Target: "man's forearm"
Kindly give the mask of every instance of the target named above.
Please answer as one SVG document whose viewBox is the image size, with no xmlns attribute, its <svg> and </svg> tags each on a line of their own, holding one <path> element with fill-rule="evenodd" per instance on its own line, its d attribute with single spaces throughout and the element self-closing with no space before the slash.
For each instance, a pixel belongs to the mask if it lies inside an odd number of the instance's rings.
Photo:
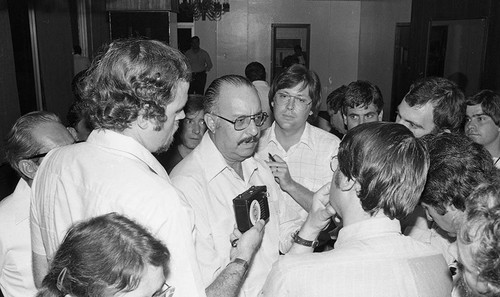
<svg viewBox="0 0 500 297">
<path fill-rule="evenodd" d="M 311 209 L 313 198 L 314 193 L 298 183 L 294 181 L 294 182 L 282 190 L 288 193 L 299 205 L 308 212 L 311 210 Z"/>
<path fill-rule="evenodd" d="M 237 263 L 233 261 L 229 263 L 223 271 L 219 275 L 206 289 L 206 293 L 207 297 L 234 297 L 238 295 L 242 284 L 245 278 L 248 264 L 246 266 L 241 263 Z"/>
</svg>

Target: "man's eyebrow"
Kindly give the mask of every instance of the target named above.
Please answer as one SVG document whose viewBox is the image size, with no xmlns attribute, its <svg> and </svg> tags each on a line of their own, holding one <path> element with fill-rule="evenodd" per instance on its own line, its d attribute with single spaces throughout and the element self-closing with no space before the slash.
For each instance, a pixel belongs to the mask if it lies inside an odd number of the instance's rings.
<svg viewBox="0 0 500 297">
<path fill-rule="evenodd" d="M 474 114 L 470 116 L 466 115 L 468 117 L 473 117 L 471 118 L 482 116 L 490 116 L 484 113 L 477 113 L 479 114 Z"/>
<path fill-rule="evenodd" d="M 423 126 L 412 121 L 404 119 L 404 121 L 408 122 L 408 123 L 412 124 L 412 125 L 417 127 L 423 129 Z"/>
</svg>

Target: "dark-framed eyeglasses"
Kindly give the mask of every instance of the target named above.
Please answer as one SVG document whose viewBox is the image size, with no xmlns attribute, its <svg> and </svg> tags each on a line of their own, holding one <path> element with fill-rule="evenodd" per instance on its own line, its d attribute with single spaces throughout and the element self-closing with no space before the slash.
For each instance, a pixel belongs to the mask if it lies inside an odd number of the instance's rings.
<svg viewBox="0 0 500 297">
<path fill-rule="evenodd" d="M 43 153 L 42 153 L 30 156 L 31 157 L 23 158 L 25 160 L 30 160 L 40 158 L 46 157 L 45 156 L 49 153 L 47 152 Z"/>
<path fill-rule="evenodd" d="M 280 91 L 279 91 L 275 94 L 274 101 L 275 101 L 277 105 L 285 106 L 291 103 L 292 98 L 295 103 L 295 107 L 300 110 L 306 110 L 308 106 L 312 104 L 312 100 L 309 98 L 304 97 L 300 96 L 292 95 L 288 93 Z"/>
<path fill-rule="evenodd" d="M 246 129 L 250 124 L 251 120 L 254 120 L 255 124 L 255 125 L 259 127 L 263 125 L 265 121 L 268 117 L 268 114 L 265 112 L 261 112 L 256 114 L 247 116 L 242 116 L 238 117 L 233 121 L 216 114 L 212 114 L 228 122 L 233 124 L 236 131 L 240 131 Z"/>
<path fill-rule="evenodd" d="M 159 291 L 153 294 L 151 297 L 171 297 L 174 295 L 175 291 L 175 287 L 168 285 L 169 284 L 165 282 L 162 287 L 161 291 Z"/>
</svg>

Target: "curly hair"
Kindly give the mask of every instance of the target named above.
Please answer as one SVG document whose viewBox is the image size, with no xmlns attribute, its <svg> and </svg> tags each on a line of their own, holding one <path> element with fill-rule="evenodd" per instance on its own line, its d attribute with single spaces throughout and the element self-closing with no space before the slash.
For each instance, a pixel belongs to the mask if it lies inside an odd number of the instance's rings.
<svg viewBox="0 0 500 297">
<path fill-rule="evenodd" d="M 492 159 L 489 153 L 482 145 L 475 143 L 469 138 L 462 134 L 448 133 L 433 134 L 427 135 L 421 139 L 426 143 L 430 157 L 430 166 L 424 191 L 423 192 L 420 201 L 434 207 L 439 214 L 444 215 L 446 212 L 446 206 L 452 205 L 458 210 L 465 211 L 465 200 L 479 184 L 485 182 L 494 175 L 495 169 Z"/>
<path fill-rule="evenodd" d="M 162 268 L 165 278 L 168 273 L 168 262 L 170 258 L 170 254 L 167 248 L 163 243 L 156 239 L 145 229 L 133 221 L 116 213 L 109 213 L 77 224 L 71 227 L 55 255 L 48 273 L 43 281 L 41 290 L 36 297 L 60 297 L 69 295 L 75 297 L 106 296 L 110 293 L 115 294 L 122 291 L 129 292 L 137 288 L 148 265 Z"/>
<path fill-rule="evenodd" d="M 380 211 L 390 218 L 400 219 L 411 213 L 417 204 L 424 187 L 429 163 L 428 153 L 423 142 L 415 137 L 409 129 L 400 124 L 384 122 L 376 122 L 357 126 L 347 132 L 340 145 L 338 155 L 339 170 L 350 180 L 356 179 L 360 186 L 358 194 L 363 210 L 371 215 L 375 215 Z"/>
<path fill-rule="evenodd" d="M 481 184 L 470 196 L 466 201 L 466 221 L 463 225 L 459 234 L 459 240 L 466 244 L 473 244 L 472 251 L 475 266 L 478 268 L 480 277 L 490 284 L 493 289 L 497 294 L 500 293 L 500 186 L 497 182 Z"/>
<path fill-rule="evenodd" d="M 409 91 L 403 99 L 407 102 L 410 107 L 416 106 L 420 107 L 430 102 L 433 106 L 433 119 L 435 126 L 435 132 L 441 132 L 447 129 L 451 132 L 458 133 L 463 131 L 466 110 L 466 106 L 464 94 L 454 82 L 445 78 L 439 77 L 427 77 L 418 80 L 411 85 Z"/>
<path fill-rule="evenodd" d="M 143 118 L 154 120 L 156 124 L 155 128 L 158 132 L 166 120 L 165 107 L 175 99 L 176 89 L 180 81 L 189 82 L 191 76 L 187 60 L 181 52 L 159 41 L 138 39 L 115 40 L 107 48 L 100 58 L 96 59 L 86 74 L 83 93 L 84 99 L 90 101 L 89 116 L 90 122 L 95 128 L 114 130 L 120 132 L 129 127 L 135 121 L 140 114 Z"/>
</svg>

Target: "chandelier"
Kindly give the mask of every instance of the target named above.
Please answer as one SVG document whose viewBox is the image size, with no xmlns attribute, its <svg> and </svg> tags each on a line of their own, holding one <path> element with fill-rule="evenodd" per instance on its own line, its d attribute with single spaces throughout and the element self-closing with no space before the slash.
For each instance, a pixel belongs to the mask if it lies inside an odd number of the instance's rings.
<svg viewBox="0 0 500 297">
<path fill-rule="evenodd" d="M 198 20 L 201 18 L 204 22 L 207 18 L 212 21 L 216 21 L 220 20 L 223 14 L 230 11 L 230 6 L 228 0 L 222 0 L 224 1 L 216 0 L 183 0 L 179 7 L 180 12 L 185 14 L 190 17 L 192 16 L 194 20 Z"/>
</svg>

